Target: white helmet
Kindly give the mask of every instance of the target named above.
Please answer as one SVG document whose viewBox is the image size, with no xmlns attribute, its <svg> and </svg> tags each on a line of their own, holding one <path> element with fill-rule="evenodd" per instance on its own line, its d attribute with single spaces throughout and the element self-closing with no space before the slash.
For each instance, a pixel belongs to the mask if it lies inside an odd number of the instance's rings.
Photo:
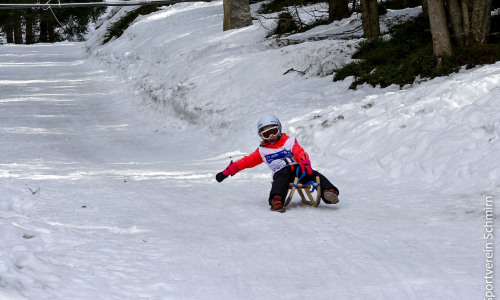
<svg viewBox="0 0 500 300">
<path fill-rule="evenodd" d="M 278 131 L 276 137 L 272 139 L 275 141 L 280 140 L 281 136 L 281 131 L 282 129 L 281 124 L 278 118 L 272 115 L 264 115 L 264 116 L 260 118 L 257 125 L 258 131 L 259 136 L 265 141 L 269 141 L 270 139 L 269 138 L 265 138 L 262 134 L 262 129 L 268 126 L 273 125 L 277 126 L 278 127 Z"/>
</svg>

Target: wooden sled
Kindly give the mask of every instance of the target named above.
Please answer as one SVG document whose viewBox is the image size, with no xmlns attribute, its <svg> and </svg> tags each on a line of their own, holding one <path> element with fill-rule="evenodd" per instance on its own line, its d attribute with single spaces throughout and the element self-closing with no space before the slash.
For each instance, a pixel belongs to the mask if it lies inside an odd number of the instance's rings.
<svg viewBox="0 0 500 300">
<path fill-rule="evenodd" d="M 298 183 L 302 177 L 300 178 L 296 176 L 293 183 L 290 183 L 289 187 L 290 191 L 288 196 L 284 204 L 285 208 L 289 204 L 294 194 L 296 189 L 301 197 L 301 202 L 307 205 L 316 207 L 320 204 L 321 198 L 321 189 L 319 176 L 316 176 L 316 182 L 312 181 L 308 183 L 304 184 Z M 316 191 L 316 197 L 313 197 L 312 192 Z M 306 194 L 307 196 L 308 199 L 306 199 Z M 305 195 L 304 193 L 305 190 Z"/>
</svg>

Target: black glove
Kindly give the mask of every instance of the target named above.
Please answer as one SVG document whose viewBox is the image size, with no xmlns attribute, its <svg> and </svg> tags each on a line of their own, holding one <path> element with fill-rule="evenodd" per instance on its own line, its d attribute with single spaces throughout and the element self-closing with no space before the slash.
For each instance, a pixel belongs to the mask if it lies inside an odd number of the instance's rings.
<svg viewBox="0 0 500 300">
<path fill-rule="evenodd" d="M 229 176 L 230 175 L 224 175 L 223 172 L 219 172 L 216 176 L 216 180 L 220 183 L 221 182 Z"/>
</svg>

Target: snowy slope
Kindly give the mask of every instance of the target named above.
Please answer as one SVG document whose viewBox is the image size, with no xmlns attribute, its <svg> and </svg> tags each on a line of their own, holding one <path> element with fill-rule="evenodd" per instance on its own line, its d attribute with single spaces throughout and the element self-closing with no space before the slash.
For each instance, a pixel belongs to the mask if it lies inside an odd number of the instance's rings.
<svg viewBox="0 0 500 300">
<path fill-rule="evenodd" d="M 118 40 L 100 48 L 91 40 L 86 47 L 96 49 L 94 56 L 124 74 L 140 97 L 153 104 L 163 115 L 174 116 L 182 121 L 169 119 L 168 125 L 183 128 L 185 123 L 195 125 L 195 130 L 217 135 L 232 134 L 230 145 L 239 147 L 242 152 L 252 151 L 256 142 L 254 133 L 255 121 L 264 113 L 271 112 L 281 117 L 290 131 L 298 135 L 300 140 L 311 144 L 311 151 L 319 152 L 319 163 L 338 168 L 333 171 L 353 173 L 352 163 L 360 164 L 355 167 L 366 175 L 365 168 L 390 177 L 416 179 L 431 182 L 443 177 L 447 185 L 467 186 L 478 191 L 491 191 L 498 187 L 496 170 L 499 165 L 493 157 L 497 146 L 498 110 L 494 102 L 499 76 L 497 65 L 484 67 L 479 70 L 465 71 L 446 79 L 441 78 L 401 90 L 395 87 L 386 89 L 363 88 L 357 91 L 346 90 L 347 83 L 331 83 L 331 76 L 321 76 L 348 62 L 358 40 L 323 40 L 276 48 L 276 40 L 264 38 L 268 31 L 256 21 L 254 26 L 227 32 L 221 32 L 220 21 L 222 12 L 220 2 L 205 4 L 180 4 L 139 20 Z M 321 36 L 350 30 L 360 25 L 354 14 L 351 18 L 311 30 Z M 420 13 L 420 8 L 388 13 L 387 17 L 403 21 L 402 15 L 411 16 Z M 308 33 L 292 35 L 289 39 L 306 40 L 312 36 Z M 460 162 L 451 154 L 460 149 Z M 290 69 L 306 72 L 303 77 Z"/>
<path fill-rule="evenodd" d="M 222 2 L 178 4 L 141 18 L 119 38 L 101 47 L 103 25 L 87 43 L 0 47 L 0 136 L 3 150 L 0 155 L 0 299 L 465 299 L 477 299 L 485 296 L 485 197 L 499 195 L 500 64 L 482 67 L 410 86 L 382 89 L 365 86 L 356 91 L 347 90 L 350 82 L 332 82 L 331 70 L 349 61 L 358 39 L 312 41 L 310 37 L 334 35 L 360 25 L 356 16 L 288 38 L 306 41 L 297 45 L 279 46 L 256 19 L 253 26 L 222 33 Z M 265 166 L 243 171 L 220 184 L 213 178 L 231 159 L 253 151 L 259 142 L 255 130 L 257 120 L 263 113 L 274 113 L 283 121 L 286 132 L 296 136 L 311 156 L 313 166 L 329 177 L 341 190 L 339 205 L 309 208 L 294 200 L 285 214 L 270 213 L 266 201 L 271 178 Z M 417 14 L 418 10 L 389 13 L 396 18 Z"/>
</svg>

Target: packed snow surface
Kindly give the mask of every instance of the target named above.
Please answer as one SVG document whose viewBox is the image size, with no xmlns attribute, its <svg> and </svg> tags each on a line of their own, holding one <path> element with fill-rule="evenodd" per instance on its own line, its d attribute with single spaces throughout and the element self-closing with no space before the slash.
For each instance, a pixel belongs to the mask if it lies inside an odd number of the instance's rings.
<svg viewBox="0 0 500 300">
<path fill-rule="evenodd" d="M 498 213 L 492 207 L 500 195 L 499 181 L 500 157 L 500 64 L 484 66 L 404 87 L 347 89 L 351 80 L 332 82 L 332 70 L 349 62 L 361 34 L 355 33 L 348 40 L 341 34 L 359 26 L 359 15 L 283 39 L 266 38 L 270 19 L 255 20 L 252 27 L 222 32 L 222 1 L 207 3 L 176 4 L 139 19 L 120 37 L 102 46 L 103 32 L 125 9 L 102 23 L 86 43 L 22 46 L 0 46 L 0 277 L 0 299 L 389 299 L 480 299 L 486 296 L 489 280 L 498 287 L 497 277 L 489 279 L 488 259 L 498 266 L 490 250 L 498 239 L 484 237 Z M 214 176 L 232 161 L 255 150 L 259 142 L 256 132 L 257 119 L 268 112 L 280 117 L 286 133 L 295 137 L 311 156 L 312 166 L 327 176 L 340 190 L 340 204 L 308 207 L 295 198 L 284 214 L 270 212 L 267 201 L 271 178 L 265 165 L 246 170 L 217 184 Z M 418 8 L 388 14 L 398 20 L 418 13 Z M 328 38 L 315 41 L 314 35 Z"/>
</svg>

